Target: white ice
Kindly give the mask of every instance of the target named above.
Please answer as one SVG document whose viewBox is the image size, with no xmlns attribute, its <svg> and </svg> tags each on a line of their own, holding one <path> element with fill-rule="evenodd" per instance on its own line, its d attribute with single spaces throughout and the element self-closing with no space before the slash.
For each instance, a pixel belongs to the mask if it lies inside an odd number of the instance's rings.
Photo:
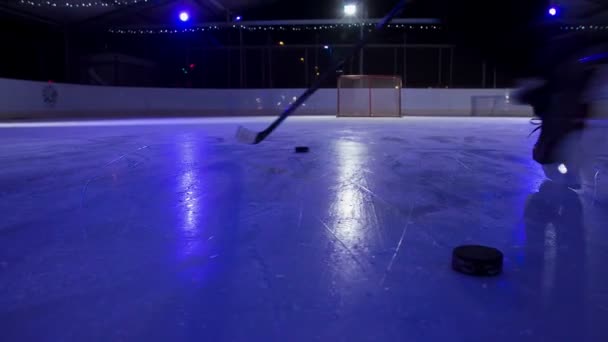
<svg viewBox="0 0 608 342">
<path fill-rule="evenodd" d="M 532 127 L 526 119 L 466 118 L 344 119 L 328 118 L 291 118 L 264 143 L 253 146 L 237 144 L 233 136 L 238 125 L 262 129 L 272 118 L 175 120 L 24 124 L 3 124 L 0 128 L 0 340 L 5 341 L 537 341 L 608 341 L 608 192 L 603 179 L 608 163 L 601 140 L 605 132 L 590 135 L 586 147 L 595 155 L 584 171 L 584 188 L 577 193 L 545 181 L 542 169 L 531 160 Z M 471 278 L 450 270 L 451 248 L 461 244 L 487 244 L 501 249 L 505 255 L 505 273 L 495 278 Z M 311 147 L 309 154 L 295 154 L 293 148 L 302 145 Z"/>
</svg>

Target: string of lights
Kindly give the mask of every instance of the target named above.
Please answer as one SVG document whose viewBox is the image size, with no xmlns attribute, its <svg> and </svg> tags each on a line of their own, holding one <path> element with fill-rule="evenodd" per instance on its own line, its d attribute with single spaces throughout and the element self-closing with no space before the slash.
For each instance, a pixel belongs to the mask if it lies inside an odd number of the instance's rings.
<svg viewBox="0 0 608 342">
<path fill-rule="evenodd" d="M 92 1 L 80 0 L 76 1 L 70 0 L 55 1 L 43 0 L 35 1 L 37 0 L 21 0 L 18 2 L 22 5 L 25 5 L 35 7 L 47 7 L 70 8 L 82 8 L 105 7 L 122 6 L 133 5 L 139 3 L 146 3 L 151 0 L 118 0 Z"/>
<path fill-rule="evenodd" d="M 577 26 L 562 26 L 561 29 L 564 30 L 608 30 L 608 26 L 592 25 L 579 25 Z"/>
<path fill-rule="evenodd" d="M 376 24 L 370 23 L 364 23 L 358 24 L 353 24 L 321 25 L 299 26 L 252 26 L 242 25 L 220 26 L 215 25 L 209 26 L 202 26 L 179 29 L 109 29 L 108 32 L 118 34 L 165 34 L 188 33 L 201 32 L 228 29 L 241 29 L 249 31 L 319 31 L 340 29 L 359 28 L 362 26 L 372 28 Z M 434 25 L 419 25 L 396 24 L 387 26 L 390 28 L 399 29 L 424 30 L 440 30 L 442 26 Z"/>
<path fill-rule="evenodd" d="M 202 32 L 229 29 L 242 29 L 248 31 L 316 31 L 343 29 L 366 27 L 373 28 L 374 23 L 367 23 L 357 24 L 352 24 L 320 25 L 298 26 L 256 26 L 238 25 L 224 26 L 210 25 L 179 29 L 112 29 L 107 30 L 109 33 L 120 34 L 129 34 L 133 35 L 142 34 L 166 34 L 189 33 Z M 440 30 L 443 28 L 437 25 L 423 25 L 395 24 L 387 28 L 413 30 Z M 587 31 L 608 30 L 608 26 L 594 25 L 589 26 L 583 25 L 577 26 L 562 26 L 560 29 L 570 31 L 578 31 L 585 30 Z"/>
</svg>

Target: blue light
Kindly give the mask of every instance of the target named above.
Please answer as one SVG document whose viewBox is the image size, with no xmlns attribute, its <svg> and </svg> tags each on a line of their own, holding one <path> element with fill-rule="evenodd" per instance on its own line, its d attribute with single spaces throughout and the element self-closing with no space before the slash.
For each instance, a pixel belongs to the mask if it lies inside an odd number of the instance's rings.
<svg viewBox="0 0 608 342">
<path fill-rule="evenodd" d="M 585 63 L 592 62 L 605 59 L 608 59 L 608 53 L 601 53 L 593 55 L 584 57 L 579 59 L 578 61 L 581 63 Z"/>
<path fill-rule="evenodd" d="M 558 15 L 557 14 L 557 8 L 553 7 L 551 7 L 548 12 L 549 12 L 549 15 L 554 16 Z"/>
<path fill-rule="evenodd" d="M 237 21 L 241 21 L 242 17 L 240 16 L 238 16 L 234 19 Z"/>
<path fill-rule="evenodd" d="M 179 18 L 182 22 L 186 22 L 188 21 L 190 17 L 188 12 L 184 11 L 183 11 L 179 13 Z"/>
</svg>

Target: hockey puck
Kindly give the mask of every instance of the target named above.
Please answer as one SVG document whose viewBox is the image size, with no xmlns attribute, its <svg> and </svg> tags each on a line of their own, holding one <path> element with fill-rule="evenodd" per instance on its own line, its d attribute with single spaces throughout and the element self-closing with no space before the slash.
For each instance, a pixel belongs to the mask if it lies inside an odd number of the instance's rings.
<svg viewBox="0 0 608 342">
<path fill-rule="evenodd" d="M 494 276 L 498 275 L 502 272 L 503 264 L 503 253 L 495 248 L 484 246 L 470 245 L 456 247 L 453 251 L 452 256 L 452 267 L 454 270 L 464 274 L 478 276 Z"/>
<path fill-rule="evenodd" d="M 298 153 L 308 153 L 309 151 L 309 147 L 305 146 L 299 146 L 295 148 L 295 152 Z"/>
</svg>

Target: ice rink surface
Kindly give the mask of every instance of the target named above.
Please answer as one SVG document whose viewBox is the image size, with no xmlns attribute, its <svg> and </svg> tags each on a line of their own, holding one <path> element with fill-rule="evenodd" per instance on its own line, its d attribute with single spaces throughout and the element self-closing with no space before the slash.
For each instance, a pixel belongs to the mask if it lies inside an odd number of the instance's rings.
<svg viewBox="0 0 608 342">
<path fill-rule="evenodd" d="M 608 341 L 608 185 L 608 153 L 602 139 L 606 131 L 597 127 L 585 145 L 595 154 L 584 171 L 585 187 L 577 193 L 545 181 L 542 169 L 529 158 L 535 137 L 527 137 L 532 128 L 527 119 L 465 118 L 343 119 L 293 117 L 263 144 L 252 146 L 236 144 L 234 134 L 238 124 L 262 129 L 272 118 L 61 123 L 29 126 L 0 124 L 0 340 L 5 341 L 544 341 Z M 505 274 L 494 278 L 471 278 L 450 269 L 451 248 L 468 243 L 493 245 L 505 253 Z M 294 154 L 294 146 L 310 146 L 310 154 Z"/>
</svg>

